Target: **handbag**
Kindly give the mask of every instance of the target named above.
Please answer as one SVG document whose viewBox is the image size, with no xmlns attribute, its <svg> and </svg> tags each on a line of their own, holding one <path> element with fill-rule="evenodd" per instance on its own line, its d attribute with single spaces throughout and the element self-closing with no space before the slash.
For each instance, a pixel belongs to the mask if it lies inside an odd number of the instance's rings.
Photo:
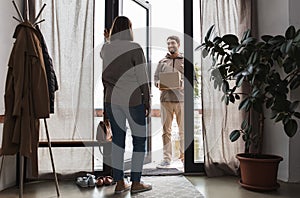
<svg viewBox="0 0 300 198">
<path fill-rule="evenodd" d="M 97 128 L 96 140 L 100 143 L 104 143 L 111 142 L 112 140 L 112 134 L 111 125 L 108 119 L 104 119 L 104 121 L 100 121 Z"/>
</svg>

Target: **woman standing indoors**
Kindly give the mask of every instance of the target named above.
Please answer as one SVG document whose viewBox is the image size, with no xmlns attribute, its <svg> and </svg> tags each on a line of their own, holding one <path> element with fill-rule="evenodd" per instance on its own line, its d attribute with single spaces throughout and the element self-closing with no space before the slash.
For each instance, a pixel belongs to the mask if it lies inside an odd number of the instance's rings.
<svg viewBox="0 0 300 198">
<path fill-rule="evenodd" d="M 107 41 L 103 46 L 100 54 L 103 61 L 103 67 L 102 80 L 104 87 L 104 107 L 107 118 L 110 120 L 113 135 L 112 146 L 112 159 L 113 177 L 117 184 L 115 189 L 115 193 L 121 193 L 131 189 L 131 193 L 135 193 L 153 189 L 151 185 L 141 182 L 141 175 L 145 153 L 146 133 L 146 118 L 149 114 L 150 108 L 149 84 L 147 76 L 145 57 L 141 46 L 133 41 L 132 22 L 126 17 L 120 16 L 115 19 L 109 32 L 105 30 L 104 35 Z M 126 130 L 126 119 L 128 122 L 131 130 L 133 141 L 133 147 L 131 171 L 131 178 L 132 184 L 128 184 L 124 179 L 124 158 Z"/>
</svg>

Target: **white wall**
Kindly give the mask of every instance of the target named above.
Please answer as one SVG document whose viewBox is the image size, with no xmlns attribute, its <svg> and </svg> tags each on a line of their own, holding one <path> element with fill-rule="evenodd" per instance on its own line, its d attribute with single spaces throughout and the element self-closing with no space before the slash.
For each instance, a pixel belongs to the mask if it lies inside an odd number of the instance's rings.
<svg viewBox="0 0 300 198">
<path fill-rule="evenodd" d="M 1 24 L 0 39 L 1 46 L 0 51 L 0 95 L 1 93 L 0 102 L 0 115 L 4 115 L 4 98 L 3 96 L 5 87 L 5 83 L 7 71 L 7 67 L 9 56 L 10 53 L 12 48 L 13 42 L 14 41 L 12 37 L 14 32 L 14 30 L 18 22 L 13 19 L 12 16 L 16 16 L 18 19 L 18 16 L 14 8 L 11 0 L 1 0 L 0 3 L 0 20 Z M 17 0 L 16 3 L 21 2 L 21 0 Z"/>
<path fill-rule="evenodd" d="M 290 24 L 293 24 L 296 28 L 300 28 L 300 22 L 299 18 L 300 14 L 299 11 L 300 5 L 300 1 L 298 0 L 290 0 L 289 5 L 290 20 Z"/>
<path fill-rule="evenodd" d="M 257 0 L 258 12 L 258 31 L 259 35 L 270 34 L 282 34 L 289 24 L 289 6 L 288 1 L 290 0 Z"/>
<path fill-rule="evenodd" d="M 16 26 L 19 23 L 13 19 L 12 16 L 18 16 L 14 8 L 11 0 L 0 0 L 0 22 L 1 26 L 0 35 L 0 41 L 1 45 L 0 52 L 0 115 L 4 115 L 4 95 L 5 83 L 7 71 L 7 66 L 9 57 L 14 41 L 12 37 Z M 15 161 L 15 157 L 9 156 L 4 156 L 4 163 L 2 169 L 0 181 L 0 191 L 8 187 L 15 185 L 16 172 Z M 3 124 L 0 124 L 0 145 L 2 142 L 2 134 Z M 21 10 L 20 4 L 21 6 L 21 0 L 14 0 L 19 6 Z M 0 162 L 2 161 L 2 157 L 0 157 Z M 1 169 L 1 163 L 0 166 Z"/>
<path fill-rule="evenodd" d="M 264 147 L 263 151 L 266 153 L 281 155 L 284 159 L 284 161 L 280 163 L 278 175 L 278 179 L 283 181 L 294 182 L 300 182 L 300 156 L 298 152 L 300 149 L 300 134 L 299 134 L 292 138 L 288 138 L 284 133 L 283 128 L 281 124 L 274 124 L 273 120 L 268 119 L 269 114 L 266 114 L 264 142 Z M 298 10 L 300 6 L 300 0 L 258 0 L 258 32 L 260 36 L 266 34 L 275 35 L 280 34 L 284 34 L 288 26 L 292 24 L 299 27 L 299 21 L 300 13 Z M 298 133 L 300 133 L 300 131 L 298 128 Z M 293 99 L 293 96 L 290 97 Z"/>
<path fill-rule="evenodd" d="M 298 128 L 298 133 L 291 139 L 290 144 L 290 158 L 289 177 L 289 182 L 295 182 L 300 183 L 300 156 L 299 152 L 300 148 L 299 144 L 300 140 L 300 133 Z M 298 120 L 298 127 L 300 127 L 300 123 Z M 298 112 L 300 109 L 300 108 L 298 108 Z"/>
</svg>

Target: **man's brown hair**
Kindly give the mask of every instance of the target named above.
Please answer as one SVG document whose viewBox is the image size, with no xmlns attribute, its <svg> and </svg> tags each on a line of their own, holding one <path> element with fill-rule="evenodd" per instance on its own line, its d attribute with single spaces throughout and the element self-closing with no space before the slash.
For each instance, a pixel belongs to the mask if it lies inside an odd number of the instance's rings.
<svg viewBox="0 0 300 198">
<path fill-rule="evenodd" d="M 172 35 L 173 36 L 169 36 L 167 39 L 167 40 L 172 39 L 170 40 L 174 40 L 178 43 L 176 44 L 180 44 L 180 40 L 178 36 Z"/>
</svg>

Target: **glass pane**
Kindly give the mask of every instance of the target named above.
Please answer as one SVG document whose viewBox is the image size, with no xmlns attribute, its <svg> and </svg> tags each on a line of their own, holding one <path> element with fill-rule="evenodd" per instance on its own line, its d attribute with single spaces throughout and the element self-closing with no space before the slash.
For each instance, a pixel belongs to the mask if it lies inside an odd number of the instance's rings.
<svg viewBox="0 0 300 198">
<path fill-rule="evenodd" d="M 147 11 L 146 9 L 135 2 L 131 0 L 123 0 L 123 15 L 127 17 L 131 20 L 132 24 L 134 41 L 141 45 L 144 51 L 145 57 L 147 57 L 147 35 Z M 132 152 L 133 146 L 132 148 L 132 143 L 131 130 L 127 121 L 126 124 L 127 129 L 126 136 L 126 143 L 124 159 L 125 161 L 129 161 L 131 158 Z"/>
<path fill-rule="evenodd" d="M 94 0 L 82 0 L 79 5 L 77 0 L 62 0 L 58 1 L 46 0 L 43 1 L 35 1 L 37 4 L 36 8 L 41 8 L 43 3 L 47 4 L 46 9 L 42 12 L 41 19 L 45 17 L 46 21 L 40 24 L 41 30 L 45 38 L 50 56 L 52 57 L 54 69 L 55 70 L 59 89 L 55 94 L 55 111 L 47 121 L 51 141 L 81 141 L 93 139 L 93 72 L 93 36 L 93 26 Z M 55 165 L 57 172 L 64 174 L 72 173 L 80 171 L 89 171 L 93 170 L 93 148 L 70 148 L 65 147 L 61 148 L 53 148 L 53 154 Z M 41 173 L 52 172 L 51 163 L 48 148 L 39 148 L 38 152 L 39 158 L 39 169 Z M 40 141 L 47 141 L 44 123 L 41 121 Z"/>
<path fill-rule="evenodd" d="M 146 50 L 147 44 L 147 10 L 132 0 L 123 0 L 123 15 L 127 17 L 131 20 L 132 24 L 133 33 L 134 37 L 134 41 L 140 44 L 144 50 L 145 55 L 147 54 Z"/>
<path fill-rule="evenodd" d="M 102 73 L 102 60 L 100 57 L 100 53 L 104 40 L 103 32 L 104 30 L 105 6 L 105 2 L 106 1 L 103 0 L 99 1 L 95 1 L 95 8 L 94 29 L 94 107 L 96 111 L 95 116 L 97 117 L 100 115 L 102 115 L 101 111 L 103 108 L 103 94 Z M 95 120 L 96 124 L 99 121 L 96 117 Z"/>
<path fill-rule="evenodd" d="M 93 171 L 92 162 L 93 153 L 93 149 L 89 147 L 77 148 L 76 147 L 72 148 L 68 148 L 64 147 L 65 148 L 52 148 L 56 172 L 59 174 L 70 174 L 82 171 L 86 171 L 89 172 Z M 39 172 L 40 175 L 46 173 L 52 173 L 52 169 L 49 151 L 49 148 L 39 148 L 38 150 Z"/>
<path fill-rule="evenodd" d="M 93 55 L 93 37 L 90 36 L 93 34 L 93 0 L 82 0 L 79 5 L 77 0 L 63 0 L 59 1 L 45 0 L 43 1 L 47 6 L 42 13 L 41 17 L 47 20 L 40 24 L 40 28 L 45 38 L 50 56 L 52 57 L 53 65 L 56 75 L 59 89 L 55 93 L 54 114 L 52 114 L 50 119 L 47 119 L 50 136 L 52 141 L 58 140 L 65 141 L 91 140 L 93 131 L 92 129 L 93 125 Z M 46 141 L 46 134 L 43 127 L 41 127 L 40 140 Z M 43 6 L 38 4 L 37 9 Z"/>
<path fill-rule="evenodd" d="M 94 129 L 93 140 L 96 140 L 96 133 L 97 127 L 100 121 L 103 120 L 103 101 L 104 93 L 103 95 L 102 72 L 102 60 L 100 57 L 100 53 L 102 46 L 104 42 L 104 38 L 103 33 L 105 25 L 105 0 L 95 1 L 95 7 L 94 30 L 94 111 L 95 109 L 94 118 Z M 99 150 L 99 147 L 95 147 L 93 151 L 94 159 L 93 157 L 94 163 L 94 171 L 103 171 L 103 157 Z M 103 152 L 103 148 L 102 149 Z"/>
<path fill-rule="evenodd" d="M 103 151 L 103 147 L 99 148 L 100 147 L 95 147 L 93 151 L 94 157 L 93 155 L 94 159 L 94 171 L 103 171 L 103 154 L 102 156 Z M 101 148 L 101 153 L 100 151 Z"/>
<path fill-rule="evenodd" d="M 201 65 L 199 64 L 201 61 L 201 56 L 200 51 L 195 51 L 194 54 L 194 70 L 197 81 L 194 81 L 194 162 L 197 163 L 203 163 L 204 161 L 203 139 L 202 128 L 202 111 L 201 84 Z M 201 43 L 200 38 L 200 18 L 199 7 L 200 9 L 199 1 L 194 0 L 193 3 L 193 10 L 194 8 L 193 15 L 193 30 L 194 48 L 198 47 Z"/>
</svg>

